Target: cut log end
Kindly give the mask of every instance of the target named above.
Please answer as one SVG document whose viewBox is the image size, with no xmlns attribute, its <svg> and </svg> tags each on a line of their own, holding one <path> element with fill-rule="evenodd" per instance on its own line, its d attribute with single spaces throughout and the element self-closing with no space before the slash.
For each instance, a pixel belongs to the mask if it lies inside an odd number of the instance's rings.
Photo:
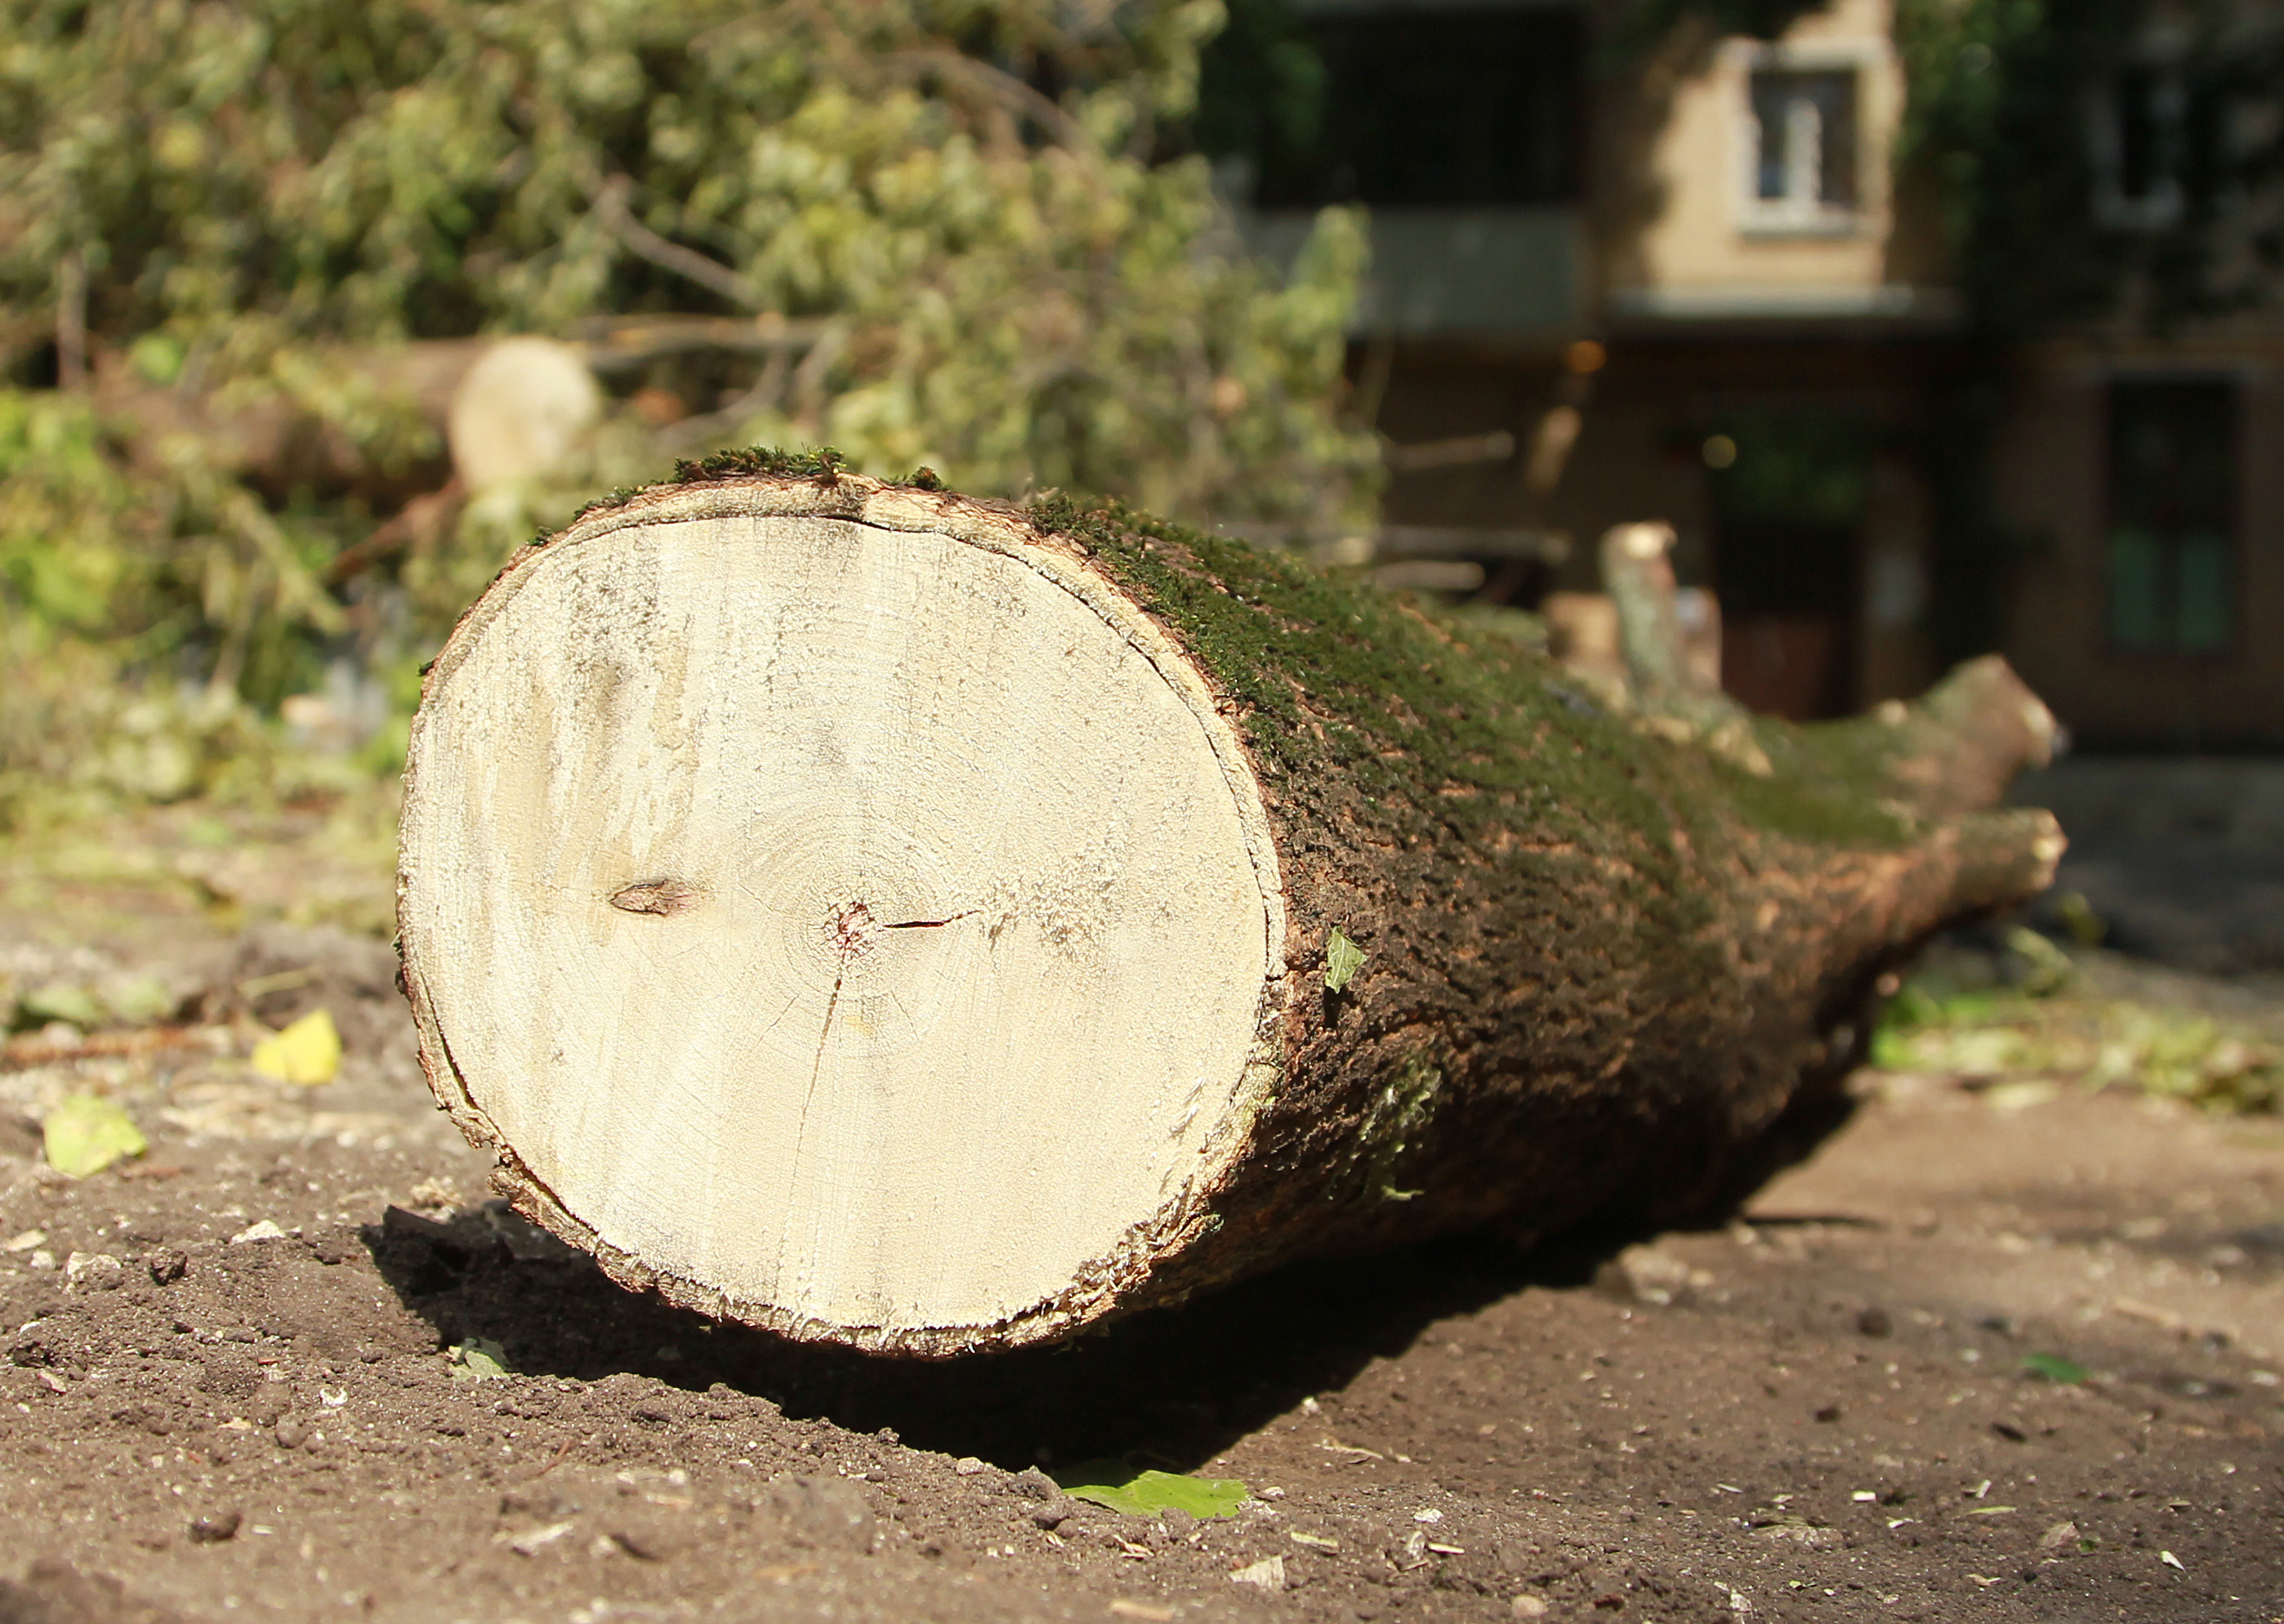
<svg viewBox="0 0 2284 1624">
<path fill-rule="evenodd" d="M 471 1132 L 512 1150 L 508 1180 L 539 1217 L 607 1257 L 632 1261 L 677 1299 L 793 1334 L 920 1355 L 1056 1335 L 1086 1320 L 1198 1226 L 1253 1113 L 1284 986 L 1282 887 L 1238 741 L 1150 621 L 1052 548 L 915 518 L 708 512 L 703 488 L 599 516 L 509 572 L 465 621 L 436 667 L 414 732 L 403 827 L 403 949 L 433 1079 Z"/>
</svg>

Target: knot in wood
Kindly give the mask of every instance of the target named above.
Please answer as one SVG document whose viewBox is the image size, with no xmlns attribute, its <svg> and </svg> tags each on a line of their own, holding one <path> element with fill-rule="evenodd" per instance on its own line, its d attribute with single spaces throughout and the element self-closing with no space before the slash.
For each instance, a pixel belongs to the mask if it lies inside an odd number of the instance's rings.
<svg viewBox="0 0 2284 1624">
<path fill-rule="evenodd" d="M 862 902 L 851 902 L 838 910 L 830 922 L 828 934 L 833 949 L 844 960 L 858 957 L 873 945 L 887 926 L 877 922 L 869 907 Z"/>
<path fill-rule="evenodd" d="M 671 917 L 686 911 L 699 902 L 702 894 L 698 889 L 675 878 L 661 878 L 630 883 L 614 893 L 608 900 L 613 907 L 630 913 Z"/>
</svg>

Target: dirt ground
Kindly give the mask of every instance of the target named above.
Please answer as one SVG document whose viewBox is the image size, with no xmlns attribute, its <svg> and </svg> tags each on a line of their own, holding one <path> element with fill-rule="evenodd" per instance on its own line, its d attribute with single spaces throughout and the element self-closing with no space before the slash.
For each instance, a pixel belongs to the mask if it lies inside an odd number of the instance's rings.
<svg viewBox="0 0 2284 1624">
<path fill-rule="evenodd" d="M 427 1105 L 386 945 L 371 934 L 276 924 L 218 884 L 214 831 L 183 824 L 150 863 L 0 868 L 0 988 L 161 986 L 176 1019 L 219 1037 L 201 1047 L 0 1070 L 0 1624 L 239 1619 L 420 1620 L 2284 1620 L 2284 1131 L 2273 1119 L 2213 1120 L 2130 1093 L 1966 1087 L 1947 1075 L 1863 1073 L 1850 1112 L 1727 1220 L 1691 1233 L 1587 1236 L 1526 1254 L 1482 1237 L 1373 1260 L 1307 1265 L 1053 1351 L 936 1367 L 805 1351 L 618 1292 L 583 1261 L 486 1202 L 483 1165 Z M 1253 1497 L 1226 1520 L 1128 1517 L 1063 1497 L 1048 1474 L 1099 1456 L 1245 1481 Z M 35 1120 L 66 1093 L 90 1088 L 120 1100 L 150 1136 L 148 1154 L 76 1183 L 42 1166 Z M 346 1040 L 340 1079 L 308 1090 L 254 1076 L 241 1061 L 251 1029 L 324 1005 Z M 2172 995 L 2276 1009 L 2271 989 L 2172 980 Z M 292 852 L 235 867 L 248 892 L 309 871 Z M 359 922 L 386 890 L 371 878 L 324 892 Z"/>
</svg>

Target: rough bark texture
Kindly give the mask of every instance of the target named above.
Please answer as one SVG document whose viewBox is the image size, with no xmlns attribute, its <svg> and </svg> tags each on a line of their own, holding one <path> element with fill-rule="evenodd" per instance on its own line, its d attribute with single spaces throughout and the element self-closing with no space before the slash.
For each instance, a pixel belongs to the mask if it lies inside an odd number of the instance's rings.
<svg viewBox="0 0 2284 1624">
<path fill-rule="evenodd" d="M 1202 535 L 1114 506 L 1051 496 L 1021 510 L 844 475 L 830 465 L 752 456 L 686 469 L 681 485 L 614 499 L 620 513 L 707 498 L 945 531 L 1010 526 L 1106 581 L 1147 613 L 1196 668 L 1249 752 L 1277 850 L 1287 925 L 1274 1084 L 1201 1222 L 1157 1238 L 1092 1290 L 1038 1316 L 958 1342 L 872 1341 L 887 1351 L 936 1354 L 1053 1339 L 1113 1312 L 1172 1300 L 1301 1255 L 1380 1247 L 1495 1221 L 1538 1234 L 1611 1209 L 1651 1217 L 1701 1201 L 1803 1087 L 1837 1077 L 1861 1052 L 1879 980 L 1944 923 L 2007 907 L 2045 886 L 2063 842 L 2045 812 L 1987 809 L 2016 767 L 2044 759 L 2052 724 L 2043 707 L 1996 659 L 1965 666 L 1920 704 L 1846 722 L 1803 728 L 1690 707 L 1609 709 L 1510 633 L 1374 592 L 1287 555 Z M 617 1277 L 697 1306 L 820 1338 L 837 1334 L 724 1302 L 612 1252 L 519 1170 L 512 1146 L 502 1145 L 501 1187 L 530 1215 L 598 1253 Z M 421 966 L 407 958 L 432 1082 L 473 1136 L 487 1136 L 421 999 Z M 1325 989 L 1326 947 L 1335 928 L 1365 949 L 1364 965 L 1337 994 Z"/>
</svg>

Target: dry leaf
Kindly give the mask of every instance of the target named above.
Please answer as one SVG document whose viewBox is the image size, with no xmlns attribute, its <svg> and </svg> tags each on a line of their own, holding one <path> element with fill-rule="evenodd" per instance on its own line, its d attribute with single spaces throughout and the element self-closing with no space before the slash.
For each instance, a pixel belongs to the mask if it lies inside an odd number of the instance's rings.
<svg viewBox="0 0 2284 1624">
<path fill-rule="evenodd" d="M 338 1073 L 342 1054 L 339 1034 L 328 1010 L 320 1007 L 255 1044 L 249 1065 L 257 1074 L 298 1086 L 317 1086 L 332 1081 Z"/>
</svg>

